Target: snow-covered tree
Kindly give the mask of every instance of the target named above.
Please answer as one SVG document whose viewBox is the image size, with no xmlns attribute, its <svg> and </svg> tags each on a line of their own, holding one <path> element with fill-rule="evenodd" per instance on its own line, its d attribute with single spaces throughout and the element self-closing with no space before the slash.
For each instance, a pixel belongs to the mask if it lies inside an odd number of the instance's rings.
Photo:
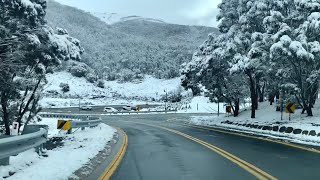
<svg viewBox="0 0 320 180">
<path fill-rule="evenodd" d="M 182 82 L 182 86 L 188 89 L 191 88 L 194 94 L 198 93 L 202 91 L 208 96 L 210 97 L 211 101 L 218 102 L 224 101 L 228 103 L 232 106 L 234 112 L 234 116 L 238 116 L 239 110 L 240 98 L 245 96 L 244 78 L 238 74 L 230 74 L 229 70 L 231 66 L 228 60 L 234 55 L 235 51 L 235 46 L 229 40 L 227 35 L 214 36 L 213 34 L 210 34 L 208 38 L 200 48 L 198 52 L 194 54 L 193 61 L 184 66 L 181 72 L 183 76 Z"/>
<path fill-rule="evenodd" d="M 278 22 L 281 25 L 275 29 L 273 36 L 274 43 L 270 49 L 272 61 L 277 65 L 277 77 L 282 80 L 282 87 L 285 88 L 291 87 L 292 91 L 294 91 L 297 98 L 307 112 L 309 117 L 313 115 L 311 107 L 312 108 L 315 102 L 319 86 L 320 59 L 320 40 L 319 36 L 320 30 L 319 26 L 320 20 L 320 14 L 319 9 L 320 5 L 320 1 L 295 1 L 289 6 L 285 7 L 285 10 L 279 8 L 278 17 L 282 16 Z M 284 11 L 289 7 L 291 11 Z"/>
<path fill-rule="evenodd" d="M 38 102 L 40 98 L 40 92 L 41 88 L 45 82 L 46 69 L 52 66 L 56 66 L 63 60 L 80 60 L 80 54 L 84 51 L 80 45 L 79 41 L 66 34 L 55 34 L 52 28 L 46 25 L 45 16 L 46 4 L 46 0 L 13 0 L 11 1 L 0 1 L 0 66 L 1 71 L 0 86 L 0 93 L 2 113 L 2 119 L 6 128 L 6 134 L 10 134 L 9 127 L 10 121 L 18 121 L 20 125 L 24 122 L 28 123 L 39 111 Z"/>
</svg>

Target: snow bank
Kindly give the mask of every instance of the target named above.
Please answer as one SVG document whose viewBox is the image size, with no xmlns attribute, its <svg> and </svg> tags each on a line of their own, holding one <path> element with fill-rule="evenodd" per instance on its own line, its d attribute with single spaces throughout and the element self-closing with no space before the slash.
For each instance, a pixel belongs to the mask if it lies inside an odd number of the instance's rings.
<svg viewBox="0 0 320 180">
<path fill-rule="evenodd" d="M 283 115 L 283 120 L 281 120 L 281 113 L 276 111 L 275 105 L 270 106 L 268 103 L 260 103 L 259 106 L 259 110 L 256 111 L 256 118 L 251 120 L 250 116 L 251 110 L 244 111 L 237 117 L 230 117 L 222 116 L 218 117 L 206 116 L 196 116 L 192 117 L 189 123 L 197 125 L 208 126 L 216 126 L 227 129 L 232 130 L 243 132 L 247 132 L 266 136 L 278 139 L 288 140 L 294 142 L 312 145 L 320 146 L 320 125 L 319 121 L 320 109 L 320 103 L 316 104 L 314 110 L 314 117 L 306 117 L 306 114 L 301 114 L 301 110 L 296 110 L 296 114 L 291 114 L 291 119 L 289 122 L 289 115 L 284 112 Z M 262 126 L 269 127 L 278 127 L 279 129 L 282 127 L 291 127 L 294 129 L 301 129 L 301 131 L 307 131 L 306 134 L 298 133 L 300 134 L 295 134 L 291 131 L 290 133 L 282 132 L 271 130 L 263 130 Z M 254 128 L 249 126 L 256 125 L 261 126 L 261 128 Z M 309 134 L 312 130 L 316 132 L 313 136 Z"/>
<path fill-rule="evenodd" d="M 5 179 L 23 180 L 30 179 L 63 180 L 61 179 L 66 179 L 73 174 L 73 172 L 80 168 L 87 163 L 100 152 L 99 151 L 103 150 L 108 141 L 110 141 L 116 131 L 115 129 L 105 124 L 101 124 L 97 127 L 93 128 L 87 128 L 83 131 L 80 130 L 70 135 L 66 135 L 66 139 L 64 141 L 64 146 L 47 151 L 48 157 L 40 157 L 32 150 L 24 152 L 10 158 L 10 165 L 0 167 L 0 179 L 5 176 L 8 176 L 9 172 L 16 172 L 15 174 Z M 52 129 L 56 129 L 56 119 L 44 119 L 42 123 L 45 123 L 49 125 L 51 135 L 59 133 Z"/>
</svg>

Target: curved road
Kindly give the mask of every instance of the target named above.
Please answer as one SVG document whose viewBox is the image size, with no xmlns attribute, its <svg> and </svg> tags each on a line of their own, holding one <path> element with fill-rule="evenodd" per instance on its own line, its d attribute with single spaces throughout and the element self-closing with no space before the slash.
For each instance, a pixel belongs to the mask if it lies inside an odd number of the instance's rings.
<svg viewBox="0 0 320 180">
<path fill-rule="evenodd" d="M 160 179 L 176 180 L 183 179 L 197 180 L 218 179 L 287 179 L 294 180 L 320 179 L 320 154 L 272 142 L 229 134 L 190 127 L 184 125 L 178 120 L 186 120 L 190 118 L 190 115 L 184 114 L 162 114 L 160 115 L 111 116 L 103 116 L 104 122 L 110 125 L 120 127 L 127 133 L 129 140 L 127 151 L 119 166 L 111 179 L 118 180 L 147 180 L 151 179 L 155 180 Z"/>
</svg>

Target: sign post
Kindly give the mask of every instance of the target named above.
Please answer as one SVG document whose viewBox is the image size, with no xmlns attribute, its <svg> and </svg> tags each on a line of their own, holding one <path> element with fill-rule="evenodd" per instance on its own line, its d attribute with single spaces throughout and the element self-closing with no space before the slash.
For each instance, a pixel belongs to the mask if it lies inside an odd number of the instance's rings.
<svg viewBox="0 0 320 180">
<path fill-rule="evenodd" d="M 230 105 L 226 105 L 226 112 L 228 115 L 229 116 L 232 112 L 232 110 Z"/>
</svg>

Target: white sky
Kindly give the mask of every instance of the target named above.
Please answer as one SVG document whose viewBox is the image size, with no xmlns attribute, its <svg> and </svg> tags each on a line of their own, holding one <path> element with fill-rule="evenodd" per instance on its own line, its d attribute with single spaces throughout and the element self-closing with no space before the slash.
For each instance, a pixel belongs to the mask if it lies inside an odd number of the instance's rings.
<svg viewBox="0 0 320 180">
<path fill-rule="evenodd" d="M 222 0 L 55 0 L 61 3 L 76 7 L 83 10 L 93 12 L 101 12 L 116 13 L 125 16 L 134 15 L 151 18 L 159 19 L 169 23 L 192 25 L 197 25 L 210 26 L 217 27 L 216 16 L 218 12 L 217 6 Z"/>
</svg>

